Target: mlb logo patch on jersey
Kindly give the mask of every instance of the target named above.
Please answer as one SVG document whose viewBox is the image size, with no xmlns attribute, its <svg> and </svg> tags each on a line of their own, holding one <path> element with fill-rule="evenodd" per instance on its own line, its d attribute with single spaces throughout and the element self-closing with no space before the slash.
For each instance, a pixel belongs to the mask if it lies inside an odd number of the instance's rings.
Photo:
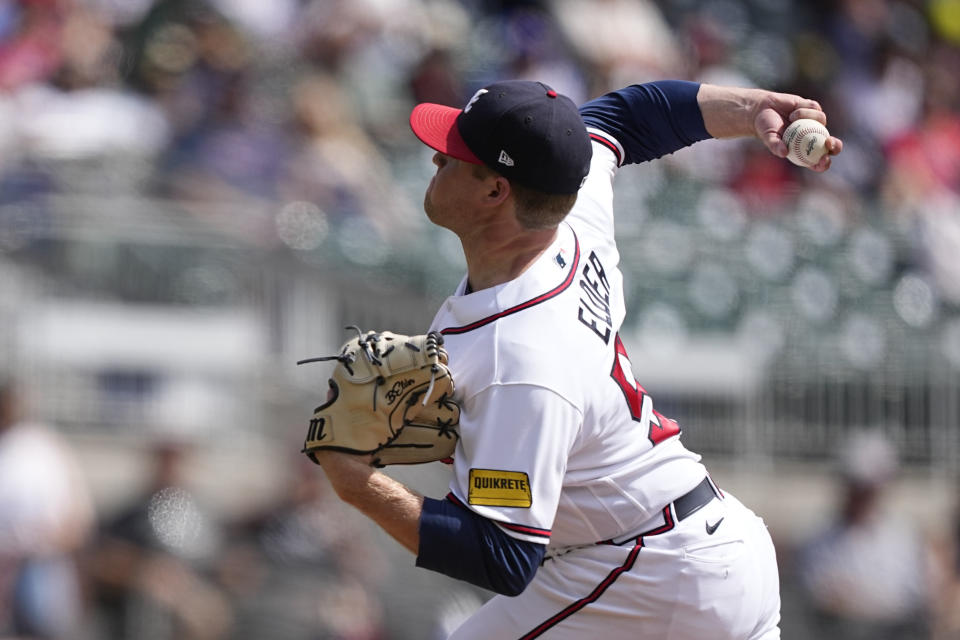
<svg viewBox="0 0 960 640">
<path fill-rule="evenodd" d="M 468 503 L 474 505 L 515 507 L 528 508 L 532 505 L 532 496 L 528 477 L 526 473 L 520 472 L 483 469 L 470 469 Z"/>
</svg>

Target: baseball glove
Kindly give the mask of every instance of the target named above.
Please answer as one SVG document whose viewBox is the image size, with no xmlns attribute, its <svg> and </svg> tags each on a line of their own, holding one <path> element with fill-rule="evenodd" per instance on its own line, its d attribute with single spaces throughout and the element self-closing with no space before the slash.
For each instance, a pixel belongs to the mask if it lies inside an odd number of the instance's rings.
<svg viewBox="0 0 960 640">
<path fill-rule="evenodd" d="M 337 363 L 330 379 L 327 401 L 315 409 L 309 424 L 303 452 L 316 463 L 315 451 L 329 449 L 356 454 L 373 454 L 373 464 L 380 467 L 393 464 L 415 464 L 448 458 L 453 454 L 458 438 L 459 407 L 452 399 L 454 382 L 447 364 L 448 356 L 443 347 L 443 336 L 437 332 L 412 337 L 388 332 L 363 332 L 356 327 L 347 327 L 356 331 L 358 335 L 344 344 L 338 355 L 302 360 L 297 364 L 335 359 Z"/>
</svg>

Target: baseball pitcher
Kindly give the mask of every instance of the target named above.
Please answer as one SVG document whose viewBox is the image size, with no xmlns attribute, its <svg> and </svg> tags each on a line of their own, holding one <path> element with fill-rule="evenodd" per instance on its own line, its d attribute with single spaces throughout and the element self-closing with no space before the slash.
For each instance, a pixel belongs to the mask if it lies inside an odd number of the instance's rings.
<svg viewBox="0 0 960 640">
<path fill-rule="evenodd" d="M 335 401 L 314 417 L 305 450 L 325 470 L 340 497 L 362 511 L 416 555 L 416 564 L 498 593 L 452 635 L 457 640 L 548 639 L 769 640 L 779 637 L 780 599 L 774 547 L 762 519 L 714 483 L 699 456 L 682 444 L 682 425 L 657 411 L 650 393 L 633 376 L 630 357 L 620 336 L 625 314 L 624 289 L 614 231 L 613 181 L 621 165 L 650 161 L 707 138 L 756 137 L 778 158 L 788 157 L 781 135 L 791 121 L 801 118 L 827 122 L 817 102 L 789 94 L 670 81 L 633 85 L 579 106 L 540 82 L 506 81 L 482 88 L 460 109 L 421 103 L 409 119 L 415 136 L 435 151 L 436 173 L 425 191 L 424 210 L 431 221 L 458 234 L 467 262 L 467 274 L 436 314 L 426 341 L 401 337 L 390 344 L 433 349 L 429 359 L 407 357 L 403 366 L 370 372 L 370 356 L 382 364 L 390 355 L 375 331 L 344 347 L 338 367 L 363 360 L 366 383 L 399 390 L 391 397 L 372 389 L 361 397 L 398 403 L 381 409 L 391 417 L 382 434 L 355 446 L 345 418 L 331 414 Z M 449 493 L 443 498 L 424 497 L 373 468 L 379 464 L 402 463 L 407 450 L 422 452 L 412 462 L 453 456 Z M 828 137 L 825 155 L 808 168 L 824 172 L 843 145 L 838 138 Z M 349 376 L 344 373 L 331 397 L 343 395 Z M 403 437 L 408 421 L 418 429 Z"/>
</svg>

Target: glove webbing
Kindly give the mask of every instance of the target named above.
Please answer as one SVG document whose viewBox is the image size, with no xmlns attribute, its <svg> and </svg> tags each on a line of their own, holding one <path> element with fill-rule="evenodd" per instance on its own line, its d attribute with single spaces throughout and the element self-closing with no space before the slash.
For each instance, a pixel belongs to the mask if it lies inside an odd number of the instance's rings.
<svg viewBox="0 0 960 640">
<path fill-rule="evenodd" d="M 383 361 L 379 358 L 388 356 L 394 349 L 396 345 L 391 345 L 382 353 L 378 351 L 379 334 L 370 331 L 365 337 L 362 331 L 356 325 L 349 325 L 344 329 L 357 331 L 359 344 L 368 360 L 377 367 L 382 367 Z M 355 375 L 351 366 L 356 360 L 356 355 L 345 347 L 339 355 L 315 357 L 297 361 L 297 365 L 308 363 L 335 360 L 339 361 L 347 370 L 350 375 Z M 427 335 L 427 343 L 428 355 L 435 355 L 438 347 L 442 342 L 442 336 L 434 331 Z M 435 363 L 431 367 L 431 374 L 430 383 L 421 403 L 424 407 L 432 393 L 439 368 Z M 420 347 L 406 340 L 404 347 L 420 353 Z M 385 378 L 379 374 L 375 382 L 378 386 L 385 383 Z M 374 386 L 372 406 L 375 411 L 377 394 Z"/>
</svg>

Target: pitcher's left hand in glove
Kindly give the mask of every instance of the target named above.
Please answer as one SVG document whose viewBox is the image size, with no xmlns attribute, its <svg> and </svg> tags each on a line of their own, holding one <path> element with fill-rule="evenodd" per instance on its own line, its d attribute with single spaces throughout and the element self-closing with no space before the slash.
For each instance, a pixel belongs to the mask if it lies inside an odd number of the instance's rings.
<svg viewBox="0 0 960 640">
<path fill-rule="evenodd" d="M 447 364 L 448 356 L 443 347 L 443 336 L 436 331 L 414 337 L 387 332 L 363 332 L 352 326 L 358 335 L 343 345 L 338 355 L 302 360 L 297 364 L 327 360 L 338 360 L 330 381 L 327 401 L 314 410 L 303 450 L 315 463 L 314 451 L 329 449 L 356 454 L 373 454 L 372 465 L 377 466 L 396 464 L 415 464 L 448 458 L 453 454 L 458 437 L 457 429 L 461 409 L 453 402 L 454 382 Z"/>
</svg>

